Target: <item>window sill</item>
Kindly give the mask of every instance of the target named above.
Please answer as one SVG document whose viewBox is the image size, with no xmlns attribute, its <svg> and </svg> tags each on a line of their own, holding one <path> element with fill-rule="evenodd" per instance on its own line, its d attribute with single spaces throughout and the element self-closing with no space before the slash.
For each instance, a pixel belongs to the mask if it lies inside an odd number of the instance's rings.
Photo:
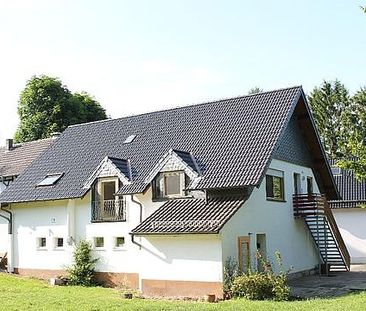
<svg viewBox="0 0 366 311">
<path fill-rule="evenodd" d="M 39 247 L 38 246 L 37 251 L 46 251 L 49 250 L 45 247 Z"/>
<path fill-rule="evenodd" d="M 63 247 L 58 247 L 53 249 L 55 251 L 65 251 L 65 248 Z"/>
<path fill-rule="evenodd" d="M 163 202 L 176 199 L 186 199 L 193 198 L 193 196 L 189 195 L 191 196 L 176 196 L 172 197 L 156 198 L 152 198 L 152 202 Z"/>
<path fill-rule="evenodd" d="M 103 247 L 94 247 L 94 250 L 97 251 L 105 251 L 107 250 Z"/>
<path fill-rule="evenodd" d="M 283 199 L 268 198 L 267 196 L 266 200 L 268 201 L 282 203 L 286 203 L 287 201 Z"/>
<path fill-rule="evenodd" d="M 127 251 L 126 247 L 115 247 L 114 246 L 113 251 Z"/>
</svg>

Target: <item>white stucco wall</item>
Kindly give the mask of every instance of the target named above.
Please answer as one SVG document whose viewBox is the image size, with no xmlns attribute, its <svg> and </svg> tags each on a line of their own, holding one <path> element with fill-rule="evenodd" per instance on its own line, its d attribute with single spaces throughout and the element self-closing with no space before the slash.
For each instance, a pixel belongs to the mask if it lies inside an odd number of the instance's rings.
<svg viewBox="0 0 366 311">
<path fill-rule="evenodd" d="M 131 201 L 131 197 L 127 196 L 127 222 L 90 223 L 91 215 L 90 194 L 84 198 L 72 200 L 75 206 L 75 212 L 73 221 L 75 225 L 74 234 L 76 241 L 86 239 L 92 242 L 95 237 L 104 237 L 104 248 L 94 250 L 94 255 L 99 258 L 97 265 L 97 271 L 110 272 L 139 273 L 140 279 L 203 281 L 222 282 L 221 247 L 221 241 L 217 235 L 204 236 L 200 235 L 158 236 L 141 238 L 136 236 L 135 241 L 142 246 L 133 244 L 129 232 L 140 223 L 140 209 L 139 205 Z M 14 245 L 15 255 L 14 264 L 15 268 L 57 270 L 66 268 L 72 261 L 72 247 L 66 245 L 69 230 L 68 217 L 68 208 L 69 200 L 60 201 L 13 204 L 11 207 L 14 214 Z M 151 202 L 151 191 L 135 197 L 143 202 L 146 209 L 143 213 L 143 218 L 147 217 L 164 202 Z M 53 242 L 56 237 L 64 237 L 65 241 L 65 246 L 64 250 L 54 249 Z M 37 237 L 47 237 L 47 249 L 38 250 L 37 245 Z M 125 237 L 125 246 L 117 249 L 114 245 L 116 237 Z"/>
<path fill-rule="evenodd" d="M 366 263 L 366 209 L 358 208 L 354 208 L 350 209 L 334 209 L 332 210 L 335 217 L 336 221 L 351 257 L 351 263 Z"/>
<path fill-rule="evenodd" d="M 256 253 L 256 234 L 266 234 L 266 250 L 267 256 L 271 262 L 275 262 L 274 255 L 276 251 L 279 251 L 284 262 L 285 269 L 292 268 L 291 272 L 295 272 L 314 268 L 319 262 L 319 258 L 312 237 L 303 220 L 295 219 L 293 215 L 293 209 L 292 196 L 294 192 L 293 173 L 301 173 L 301 186 L 303 193 L 306 188 L 306 177 L 313 177 L 314 183 L 314 192 L 319 192 L 312 170 L 308 168 L 277 160 L 272 160 L 270 168 L 282 171 L 284 172 L 284 186 L 285 202 L 275 202 L 266 200 L 265 178 L 259 188 L 254 189 L 251 196 L 244 204 L 244 205 L 224 227 L 221 233 L 223 244 L 223 261 L 225 261 L 229 256 L 237 260 L 238 256 L 237 236 L 250 236 L 251 258 L 252 267 L 255 267 L 256 263 L 255 255 Z"/>
<path fill-rule="evenodd" d="M 7 249 L 8 243 L 8 230 L 7 221 L 4 219 L 0 217 L 0 254 L 5 253 Z M 1 181 L 0 184 L 0 194 L 6 188 L 4 184 Z"/>
</svg>

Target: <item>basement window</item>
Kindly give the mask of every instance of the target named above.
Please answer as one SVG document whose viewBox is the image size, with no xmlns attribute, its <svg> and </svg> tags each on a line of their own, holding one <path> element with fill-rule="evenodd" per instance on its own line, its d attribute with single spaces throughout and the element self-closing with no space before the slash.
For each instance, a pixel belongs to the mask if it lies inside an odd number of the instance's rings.
<svg viewBox="0 0 366 311">
<path fill-rule="evenodd" d="M 63 176 L 63 173 L 59 173 L 55 174 L 49 174 L 44 177 L 42 181 L 37 184 L 37 187 L 44 186 L 51 186 L 56 184 L 59 179 Z"/>
<path fill-rule="evenodd" d="M 104 237 L 95 237 L 94 240 L 94 247 L 97 248 L 103 248 L 104 246 Z"/>
<path fill-rule="evenodd" d="M 123 237 L 116 237 L 115 240 L 115 248 L 122 248 L 124 246 L 125 242 L 125 238 Z"/>
<path fill-rule="evenodd" d="M 47 245 L 47 241 L 46 237 L 41 237 L 37 238 L 37 248 L 40 249 L 45 249 Z"/>
<path fill-rule="evenodd" d="M 64 246 L 64 240 L 65 239 L 61 238 L 57 237 L 59 238 L 55 238 L 55 248 L 60 249 L 58 248 L 63 248 Z"/>
</svg>

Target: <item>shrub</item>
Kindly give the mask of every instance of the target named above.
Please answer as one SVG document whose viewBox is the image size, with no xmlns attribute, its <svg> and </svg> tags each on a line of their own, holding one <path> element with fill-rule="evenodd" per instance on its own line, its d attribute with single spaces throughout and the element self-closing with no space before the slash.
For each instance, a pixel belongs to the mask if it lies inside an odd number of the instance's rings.
<svg viewBox="0 0 366 311">
<path fill-rule="evenodd" d="M 92 245 L 88 242 L 82 239 L 76 246 L 74 253 L 74 263 L 68 270 L 69 276 L 69 284 L 72 285 L 91 286 L 96 285 L 95 276 L 95 265 L 98 259 L 93 259 L 92 254 Z"/>
<path fill-rule="evenodd" d="M 264 272 L 253 271 L 255 272 L 250 271 L 247 273 L 237 277 L 233 280 L 231 288 L 231 293 L 233 297 L 241 298 L 245 298 L 253 300 L 260 300 L 271 299 L 279 301 L 288 300 L 290 292 L 287 282 L 287 274 L 283 270 L 282 258 L 278 252 L 276 252 L 276 259 L 281 271 L 277 276 L 274 272 L 269 262 L 259 257 L 258 259 L 262 261 L 262 265 L 264 268 Z"/>
<path fill-rule="evenodd" d="M 232 297 L 232 293 L 231 289 L 233 284 L 234 279 L 240 275 L 238 264 L 236 260 L 230 257 L 229 257 L 225 260 L 223 280 L 224 280 L 223 285 L 224 297 L 225 299 L 229 299 Z"/>
</svg>

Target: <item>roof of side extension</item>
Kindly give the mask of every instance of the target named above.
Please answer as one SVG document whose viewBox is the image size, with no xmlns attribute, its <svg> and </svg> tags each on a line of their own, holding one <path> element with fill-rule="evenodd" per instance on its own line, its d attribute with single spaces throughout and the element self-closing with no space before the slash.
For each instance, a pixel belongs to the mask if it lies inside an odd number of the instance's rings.
<svg viewBox="0 0 366 311">
<path fill-rule="evenodd" d="M 218 233 L 223 226 L 244 203 L 246 197 L 240 196 L 225 196 L 211 199 L 206 203 L 206 199 L 178 199 L 169 201 L 162 206 L 133 230 L 132 233 L 137 235 L 156 234 L 168 234 L 207 233 Z"/>
<path fill-rule="evenodd" d="M 23 143 L 14 144 L 12 148 L 8 151 L 5 147 L 0 147 L 0 177 L 4 178 L 16 176 L 20 175 L 51 143 L 55 139 L 50 138 L 48 139 L 44 139 Z"/>
<path fill-rule="evenodd" d="M 284 89 L 179 108 L 117 119 L 95 122 L 68 127 L 53 145 L 40 157 L 13 183 L 0 196 L 2 202 L 13 202 L 60 199 L 82 197 L 88 190 L 82 186 L 95 170 L 105 156 L 130 160 L 132 180 L 123 193 L 134 193 L 144 191 L 147 177 L 164 155 L 171 149 L 184 151 L 193 155 L 201 177 L 196 187 L 201 189 L 248 186 L 259 186 L 277 143 L 290 118 L 301 100 L 300 118 L 307 120 L 312 138 L 312 144 L 318 146 L 316 157 L 323 178 L 326 182 L 326 191 L 332 197 L 337 197 L 337 192 L 327 163 L 311 118 L 301 86 Z M 65 173 L 54 187 L 35 187 L 46 174 Z M 131 143 L 123 143 L 131 135 L 136 135 Z"/>
</svg>

